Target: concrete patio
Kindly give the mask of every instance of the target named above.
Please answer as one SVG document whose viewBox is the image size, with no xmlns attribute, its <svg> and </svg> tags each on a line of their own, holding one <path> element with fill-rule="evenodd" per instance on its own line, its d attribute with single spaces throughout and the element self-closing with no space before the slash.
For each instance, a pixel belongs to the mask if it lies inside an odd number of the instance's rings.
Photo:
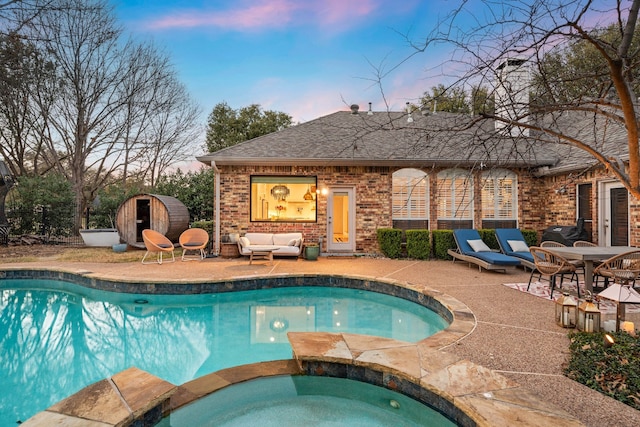
<svg viewBox="0 0 640 427">
<path fill-rule="evenodd" d="M 554 321 L 554 305 L 551 301 L 525 294 L 501 285 L 510 282 L 526 282 L 530 275 L 519 269 L 507 273 L 483 272 L 459 262 L 396 260 L 381 258 L 322 257 L 316 261 L 307 261 L 300 259 L 276 258 L 271 266 L 266 262 L 254 262 L 251 266 L 246 258 L 211 258 L 200 261 L 145 265 L 138 263 L 60 262 L 53 259 L 43 259 L 38 262 L 0 264 L 0 270 L 20 268 L 39 268 L 66 271 L 96 277 L 127 281 L 185 283 L 230 278 L 292 274 L 341 274 L 392 280 L 418 287 L 435 289 L 453 297 L 469 307 L 476 319 L 476 324 L 469 334 L 439 350 L 489 369 L 524 387 L 543 399 L 562 409 L 587 426 L 637 426 L 640 412 L 564 377 L 561 372 L 568 355 L 568 331 L 557 326 Z M 524 421 L 522 425 L 533 425 Z"/>
</svg>

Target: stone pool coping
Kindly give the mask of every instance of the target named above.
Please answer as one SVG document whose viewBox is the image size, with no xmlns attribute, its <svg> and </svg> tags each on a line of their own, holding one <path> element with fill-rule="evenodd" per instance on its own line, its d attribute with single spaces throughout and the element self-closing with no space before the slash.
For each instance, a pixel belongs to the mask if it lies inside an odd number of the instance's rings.
<svg viewBox="0 0 640 427">
<path fill-rule="evenodd" d="M 417 343 L 409 343 L 383 338 L 348 334 L 308 333 L 288 333 L 294 359 L 240 366 L 212 373 L 179 386 L 172 385 L 145 372 L 133 368 L 93 384 L 26 421 L 23 425 L 32 427 L 59 424 L 63 419 L 64 425 L 103 426 L 154 425 L 159 416 L 231 384 L 266 376 L 289 374 L 328 375 L 362 380 L 403 392 L 420 400 L 424 399 L 463 425 L 491 426 L 530 425 L 579 426 L 583 424 L 566 412 L 542 400 L 517 384 L 501 375 L 441 350 L 472 332 L 476 324 L 475 317 L 465 304 L 439 291 L 415 287 L 406 282 L 357 276 L 322 274 L 299 274 L 203 281 L 184 280 L 166 283 L 156 280 L 139 280 L 127 283 L 85 270 L 22 268 L 10 268 L 0 271 L 0 279 L 48 279 L 63 280 L 100 290 L 154 294 L 192 294 L 268 288 L 280 286 L 276 281 L 288 280 L 290 286 L 309 285 L 310 278 L 324 279 L 322 286 L 354 287 L 345 284 L 360 284 L 362 290 L 395 290 L 394 295 L 425 304 L 452 322 L 449 327 Z M 120 384 L 124 379 L 123 389 L 137 390 L 134 401 L 117 387 L 115 395 L 105 384 Z M 148 398 L 144 403 L 136 399 L 146 394 Z M 116 411 L 117 401 L 123 407 Z"/>
</svg>

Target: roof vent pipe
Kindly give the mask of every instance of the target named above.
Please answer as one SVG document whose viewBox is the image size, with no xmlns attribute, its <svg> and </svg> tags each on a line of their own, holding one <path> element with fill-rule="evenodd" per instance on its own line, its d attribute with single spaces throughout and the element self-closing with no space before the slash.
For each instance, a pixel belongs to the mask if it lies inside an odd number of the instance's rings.
<svg viewBox="0 0 640 427">
<path fill-rule="evenodd" d="M 359 105 L 357 104 L 353 104 L 350 106 L 352 114 L 358 114 L 359 109 Z"/>
<path fill-rule="evenodd" d="M 413 119 L 411 115 L 411 110 L 410 103 L 408 102 L 406 102 L 406 110 L 408 115 L 407 120 L 408 124 L 409 123 L 413 122 Z"/>
<path fill-rule="evenodd" d="M 372 103 L 371 102 L 367 103 L 369 104 L 369 109 L 367 114 L 369 115 L 373 115 L 372 107 Z"/>
</svg>

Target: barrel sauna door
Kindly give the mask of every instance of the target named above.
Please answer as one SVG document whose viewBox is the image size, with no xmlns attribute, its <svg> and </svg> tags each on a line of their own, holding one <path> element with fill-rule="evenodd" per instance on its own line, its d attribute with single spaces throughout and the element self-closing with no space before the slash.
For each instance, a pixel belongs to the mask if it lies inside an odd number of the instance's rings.
<svg viewBox="0 0 640 427">
<path fill-rule="evenodd" d="M 136 242 L 143 242 L 142 234 L 142 230 L 151 228 L 151 223 L 150 200 L 148 199 L 136 199 Z"/>
</svg>

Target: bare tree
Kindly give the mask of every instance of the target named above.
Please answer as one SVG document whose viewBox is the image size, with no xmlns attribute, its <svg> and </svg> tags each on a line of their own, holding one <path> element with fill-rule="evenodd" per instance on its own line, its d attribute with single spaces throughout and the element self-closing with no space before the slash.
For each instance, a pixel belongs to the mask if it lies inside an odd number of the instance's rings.
<svg viewBox="0 0 640 427">
<path fill-rule="evenodd" d="M 44 172 L 50 168 L 51 164 L 45 155 L 41 136 L 45 127 L 44 118 L 38 111 L 38 105 L 50 104 L 50 101 L 38 100 L 36 96 L 39 85 L 53 78 L 53 65 L 29 40 L 23 40 L 16 32 L 6 36 L 0 34 L 0 61 L 3 65 L 0 70 L 0 157 L 6 159 L 12 172 L 16 176 L 39 174 Z"/>
<path fill-rule="evenodd" d="M 489 99 L 496 97 L 496 108 L 473 108 L 481 113 L 472 117 L 469 127 L 483 121 L 498 121 L 508 131 L 521 130 L 505 134 L 525 136 L 539 145 L 577 148 L 618 178 L 636 198 L 640 198 L 640 165 L 638 107 L 635 91 L 637 84 L 636 72 L 640 58 L 638 44 L 634 42 L 640 0 L 625 2 L 598 2 L 591 0 L 529 0 L 505 1 L 479 0 L 474 2 L 464 1 L 439 23 L 436 29 L 425 39 L 413 44 L 418 54 L 437 44 L 447 44 L 453 47 L 451 58 L 433 69 L 448 70 L 446 78 L 453 82 L 450 87 L 491 87 Z M 526 64 L 532 75 L 531 84 L 504 91 L 504 65 L 509 62 Z M 590 53 L 581 68 L 571 64 L 563 69 L 561 58 L 565 58 L 577 49 Z"/>
<path fill-rule="evenodd" d="M 156 185 L 158 178 L 172 165 L 177 162 L 193 158 L 193 145 L 201 131 L 196 122 L 200 117 L 201 109 L 190 98 L 184 86 L 175 79 L 157 81 L 164 84 L 158 85 L 154 99 L 150 107 L 153 112 L 149 119 L 147 128 L 145 133 L 148 139 L 144 158 L 140 166 L 144 178 L 152 187 Z"/>
<path fill-rule="evenodd" d="M 117 176 L 127 179 L 131 165 L 150 164 L 158 153 L 155 144 L 164 146 L 163 167 L 182 158 L 182 139 L 158 134 L 152 125 L 154 120 L 170 118 L 181 123 L 181 130 L 186 132 L 195 126 L 196 110 L 191 110 L 191 121 L 185 120 L 182 103 L 189 103 L 187 95 L 174 100 L 168 99 L 165 92 L 179 84 L 167 58 L 152 46 L 137 43 L 125 37 L 106 1 L 56 0 L 56 7 L 41 13 L 28 24 L 30 39 L 37 40 L 40 49 L 52 56 L 56 74 L 52 84 L 39 85 L 40 100 L 52 99 L 51 106 L 44 102 L 39 103 L 39 112 L 47 127 L 40 137 L 47 145 L 48 154 L 59 172 L 65 175 L 72 185 L 78 209 L 78 219 L 85 203 L 92 200 L 98 189 Z"/>
</svg>

